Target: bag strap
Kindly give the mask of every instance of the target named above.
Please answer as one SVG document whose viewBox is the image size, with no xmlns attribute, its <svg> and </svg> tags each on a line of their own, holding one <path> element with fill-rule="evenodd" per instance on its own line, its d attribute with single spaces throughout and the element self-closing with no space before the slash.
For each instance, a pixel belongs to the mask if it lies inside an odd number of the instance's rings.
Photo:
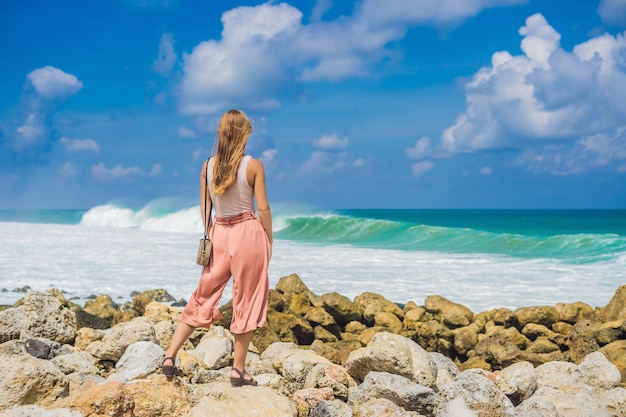
<svg viewBox="0 0 626 417">
<path fill-rule="evenodd" d="M 203 212 L 205 222 L 203 223 L 204 229 L 204 238 L 207 239 L 208 237 L 208 231 L 210 228 L 212 219 L 210 215 L 211 209 L 207 210 L 209 189 L 208 191 L 208 172 L 209 162 L 210 158 L 208 158 L 206 164 L 206 168 L 204 186 L 205 199 L 204 214 Z"/>
</svg>

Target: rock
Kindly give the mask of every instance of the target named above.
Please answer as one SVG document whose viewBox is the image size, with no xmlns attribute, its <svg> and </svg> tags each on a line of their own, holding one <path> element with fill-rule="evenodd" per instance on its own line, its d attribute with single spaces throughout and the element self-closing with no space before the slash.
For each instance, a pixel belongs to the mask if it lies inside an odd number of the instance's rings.
<svg viewBox="0 0 626 417">
<path fill-rule="evenodd" d="M 360 334 L 368 328 L 364 324 L 359 321 L 352 321 L 345 325 L 345 332 L 347 333 Z"/>
<path fill-rule="evenodd" d="M 483 375 L 480 371 L 472 370 L 462 372 L 453 382 L 446 385 L 436 396 L 435 403 L 434 414 L 438 416 L 442 414 L 448 410 L 448 404 L 452 401 L 457 401 L 462 400 L 466 407 L 478 416 L 482 416 L 515 417 L 514 407 L 510 400 L 498 388 L 495 384 Z"/>
<path fill-rule="evenodd" d="M 404 321 L 404 311 L 396 304 L 388 300 L 381 295 L 369 292 L 365 292 L 354 298 L 354 303 L 362 313 L 363 321 L 367 326 L 371 326 L 375 325 L 375 317 L 377 313 L 386 312 L 394 314 L 400 321 Z"/>
<path fill-rule="evenodd" d="M 267 347 L 276 342 L 280 342 L 280 338 L 278 336 L 267 323 L 262 327 L 253 332 L 252 339 L 252 343 L 258 348 L 259 352 L 263 352 Z"/>
<path fill-rule="evenodd" d="M 419 384 L 417 384 L 405 377 L 384 372 L 379 372 L 373 371 L 368 373 L 363 382 L 356 388 L 352 390 L 348 398 L 348 402 L 354 408 L 361 404 L 367 403 L 370 399 L 383 398 L 391 401 L 396 405 L 409 411 L 416 411 L 422 414 L 430 415 L 433 409 L 435 393 L 432 389 Z"/>
<path fill-rule="evenodd" d="M 556 338 L 556 334 L 550 329 L 543 325 L 533 323 L 529 323 L 522 329 L 521 333 L 532 341 L 536 340 L 538 338 L 542 337 L 548 340 L 554 341 Z"/>
<path fill-rule="evenodd" d="M 281 293 L 273 289 L 269 289 L 268 310 L 273 311 L 283 312 L 285 307 L 285 302 L 284 298 Z"/>
<path fill-rule="evenodd" d="M 305 319 L 315 326 L 330 326 L 336 324 L 336 322 L 332 315 L 327 312 L 323 307 L 312 307 L 306 312 Z"/>
<path fill-rule="evenodd" d="M 95 315 L 89 313 L 84 310 L 79 308 L 76 308 L 71 310 L 75 313 L 77 325 L 77 329 L 85 328 L 98 329 L 105 329 L 110 328 L 111 322 Z"/>
<path fill-rule="evenodd" d="M 582 386 L 578 388 L 571 387 L 566 390 L 560 390 L 549 387 L 542 387 L 537 390 L 532 397 L 524 401 L 515 409 L 518 416 L 592 416 L 597 417 L 604 416 L 608 417 L 606 406 L 600 403 L 597 397 L 592 394 L 591 391 Z"/>
<path fill-rule="evenodd" d="M 558 361 L 551 362 L 540 365 L 535 368 L 535 372 L 537 379 L 537 387 L 548 387 L 558 389 L 568 385 L 572 375 L 576 369 L 576 365 L 570 362 Z"/>
<path fill-rule="evenodd" d="M 30 291 L 25 297 L 23 306 L 24 308 L 20 338 L 24 339 L 29 338 L 45 338 L 62 344 L 73 343 L 76 336 L 76 332 L 77 326 L 75 314 L 59 302 L 57 298 L 50 294 Z"/>
<path fill-rule="evenodd" d="M 389 400 L 382 398 L 376 398 L 378 399 L 373 399 L 364 404 L 359 405 L 355 415 L 362 417 L 419 417 L 418 413 L 404 410 Z"/>
<path fill-rule="evenodd" d="M 305 379 L 304 388 L 330 388 L 334 396 L 343 400 L 347 400 L 349 390 L 356 387 L 357 384 L 344 367 L 334 364 L 317 364 L 310 370 Z"/>
<path fill-rule="evenodd" d="M 161 366 L 165 352 L 162 347 L 152 342 L 144 341 L 140 341 L 129 345 L 122 356 L 116 364 L 116 373 L 112 375 L 109 380 L 113 381 L 124 382 L 145 377 L 155 372 Z"/>
<path fill-rule="evenodd" d="M 306 293 L 291 293 L 284 296 L 287 306 L 285 310 L 286 313 L 292 314 L 298 317 L 304 317 L 310 309 L 311 305 L 308 297 Z"/>
<path fill-rule="evenodd" d="M 148 318 L 153 324 L 158 323 L 162 321 L 167 321 L 173 323 L 177 323 L 180 316 L 182 312 L 182 308 L 171 306 L 167 306 L 158 302 L 152 302 L 145 306 L 144 317 Z"/>
<path fill-rule="evenodd" d="M 601 399 L 606 408 L 609 410 L 611 416 L 616 417 L 626 417 L 626 389 L 622 388 L 615 388 L 601 394 Z"/>
<path fill-rule="evenodd" d="M 572 361 L 578 363 L 584 359 L 588 354 L 596 351 L 600 348 L 594 335 L 601 325 L 597 322 L 593 322 L 588 320 L 582 320 L 574 325 L 569 335 L 570 342 L 569 345 L 569 354 Z"/>
<path fill-rule="evenodd" d="M 41 359 L 51 359 L 51 347 L 42 340 L 34 339 L 27 339 L 25 342 L 25 348 L 26 352 L 35 357 Z"/>
<path fill-rule="evenodd" d="M 323 342 L 334 342 L 338 341 L 338 338 L 334 334 L 330 332 L 322 326 L 316 326 L 314 329 L 314 338 Z"/>
<path fill-rule="evenodd" d="M 536 340 L 529 345 L 526 350 L 532 353 L 543 354 L 556 352 L 561 353 L 560 347 L 546 338 L 542 337 Z"/>
<path fill-rule="evenodd" d="M 602 347 L 599 351 L 600 352 L 605 355 L 607 359 L 613 363 L 617 368 L 621 374 L 623 381 L 626 381 L 626 340 L 619 340 Z"/>
<path fill-rule="evenodd" d="M 499 337 L 490 336 L 480 341 L 475 347 L 475 353 L 491 365 L 492 369 L 502 369 L 507 367 L 518 361 L 521 352 L 519 348 L 514 344 Z"/>
<path fill-rule="evenodd" d="M 140 295 L 144 296 L 148 298 L 153 301 L 161 303 L 175 302 L 177 300 L 172 296 L 164 289 L 154 289 L 152 290 L 143 291 Z"/>
<path fill-rule="evenodd" d="M 456 352 L 460 355 L 465 355 L 469 350 L 473 349 L 478 342 L 478 330 L 475 325 L 471 325 L 459 328 L 458 328 L 453 331 L 453 345 Z"/>
<path fill-rule="evenodd" d="M 279 293 L 283 294 L 306 294 L 310 292 L 308 288 L 296 273 L 291 275 L 280 278 L 276 285 L 276 289 Z"/>
<path fill-rule="evenodd" d="M 108 295 L 100 295 L 94 300 L 90 300 L 86 301 L 83 309 L 88 313 L 94 315 L 103 319 L 107 321 L 110 325 L 117 310 L 117 306 Z"/>
<path fill-rule="evenodd" d="M 204 336 L 194 350 L 188 352 L 194 356 L 209 369 L 219 369 L 229 365 L 233 359 L 234 347 L 234 337 L 226 330 L 220 326 L 215 326 Z"/>
<path fill-rule="evenodd" d="M 351 408 L 347 404 L 342 401 L 338 400 L 333 400 L 331 401 L 321 401 L 311 408 L 309 412 L 308 417 L 353 417 L 353 413 Z"/>
<path fill-rule="evenodd" d="M 75 395 L 59 400 L 55 405 L 73 410 L 79 412 L 85 417 L 115 416 L 116 417 L 137 417 L 133 411 L 135 407 L 135 402 L 122 383 L 111 382 L 92 387 L 91 389 L 79 392 Z"/>
<path fill-rule="evenodd" d="M 184 417 L 228 416 L 229 417 L 246 417 L 250 416 L 250 410 L 254 410 L 255 416 L 260 417 L 297 417 L 298 413 L 295 403 L 284 396 L 278 394 L 270 388 L 257 386 L 258 387 L 245 387 L 233 389 L 227 384 L 213 384 L 210 389 L 201 399 Z"/>
<path fill-rule="evenodd" d="M 0 344 L 12 340 L 19 339 L 24 315 L 24 306 L 19 306 L 21 307 L 9 308 L 0 312 Z"/>
<path fill-rule="evenodd" d="M 460 304 L 454 303 L 441 296 L 435 295 L 426 298 L 425 303 L 426 311 L 432 313 L 435 319 L 441 322 L 450 328 L 456 328 L 468 326 L 473 321 L 473 313 L 466 307 Z"/>
<path fill-rule="evenodd" d="M 301 345 L 310 345 L 314 339 L 314 334 L 312 326 L 305 320 L 292 314 L 276 312 L 268 312 L 267 319 L 269 325 L 277 334 L 281 341 L 292 342 L 296 342 Z"/>
<path fill-rule="evenodd" d="M 443 388 L 446 384 L 454 380 L 458 375 L 460 371 L 456 364 L 450 359 L 444 355 L 433 351 L 430 355 L 437 367 L 437 375 L 435 385 L 439 390 Z"/>
<path fill-rule="evenodd" d="M 89 354 L 85 352 L 75 352 L 57 356 L 52 359 L 52 363 L 55 365 L 66 375 L 77 372 L 86 375 L 99 375 L 99 370 L 95 365 L 93 357 Z"/>
<path fill-rule="evenodd" d="M 294 351 L 282 361 L 281 373 L 283 377 L 283 392 L 288 395 L 291 395 L 298 390 L 303 389 L 305 384 L 308 373 L 318 364 L 332 364 L 327 359 L 308 350 L 298 349 Z"/>
<path fill-rule="evenodd" d="M 617 387 L 621 381 L 621 375 L 617 367 L 610 362 L 601 352 L 595 352 L 586 356 L 584 360 L 577 366 L 572 375 L 573 379 L 586 385 L 598 392 L 606 391 Z"/>
<path fill-rule="evenodd" d="M 191 409 L 192 399 L 192 394 L 187 386 L 183 384 L 172 383 L 162 379 L 155 381 L 139 381 L 126 385 L 125 389 L 133 400 L 134 404 L 133 413 L 133 417 L 148 417 L 161 416 L 176 417 L 185 415 Z"/>
<path fill-rule="evenodd" d="M 508 317 L 507 322 L 510 325 L 515 326 L 519 330 L 523 329 L 529 323 L 539 324 L 550 327 L 559 320 L 559 316 L 555 307 L 549 306 L 535 306 L 531 307 L 525 307 L 517 309 Z"/>
<path fill-rule="evenodd" d="M 21 405 L 36 404 L 44 406 L 49 405 L 57 399 L 68 394 L 69 383 L 64 374 L 49 361 L 35 358 L 26 354 L 8 354 L 3 351 L 0 355 L 0 363 L 4 364 L 0 369 L 0 411 L 13 407 Z"/>
<path fill-rule="evenodd" d="M 581 302 L 574 303 L 560 303 L 556 304 L 555 308 L 557 312 L 558 320 L 562 322 L 568 323 L 572 325 L 583 319 L 592 319 L 594 315 L 594 311 L 592 307 L 585 303 Z"/>
<path fill-rule="evenodd" d="M 4 417 L 84 417 L 80 413 L 66 409 L 48 409 L 35 405 L 27 405 L 11 409 L 5 411 L 2 415 Z"/>
<path fill-rule="evenodd" d="M 456 398 L 445 404 L 439 409 L 435 417 L 478 417 L 466 404 L 462 398 Z"/>
<path fill-rule="evenodd" d="M 105 335 L 101 341 L 92 342 L 85 350 L 101 360 L 108 360 L 116 362 L 121 358 L 127 347 L 136 342 L 145 341 L 156 343 L 156 338 L 154 328 L 150 321 L 144 317 L 139 317 L 131 321 L 118 324 L 107 330 Z"/>
<path fill-rule="evenodd" d="M 344 326 L 353 321 L 360 322 L 361 318 L 361 312 L 357 306 L 348 298 L 336 292 L 321 295 L 324 310 L 330 314 L 337 324 Z"/>
<path fill-rule="evenodd" d="M 474 356 L 469 358 L 459 366 L 460 370 L 463 371 L 470 369 L 480 369 L 488 371 L 492 371 L 492 366 L 488 363 L 480 356 Z"/>
<path fill-rule="evenodd" d="M 332 388 L 324 387 L 326 388 L 308 388 L 299 390 L 294 393 L 292 397 L 296 404 L 299 416 L 308 416 L 311 408 L 318 404 L 321 401 L 329 401 L 334 399 Z"/>
<path fill-rule="evenodd" d="M 495 330 L 495 328 L 485 334 L 489 336 L 493 336 L 504 340 L 512 343 L 522 350 L 527 348 L 530 343 L 530 340 L 518 331 L 518 329 L 514 327 L 507 327 L 509 328 Z"/>
<path fill-rule="evenodd" d="M 81 350 L 85 350 L 91 343 L 102 340 L 106 334 L 106 333 L 102 331 L 84 327 L 77 330 L 77 333 L 74 345 L 77 349 Z"/>
<path fill-rule="evenodd" d="M 497 374 L 494 381 L 497 387 L 510 399 L 514 406 L 531 397 L 537 388 L 537 377 L 533 365 L 525 361 L 516 363 L 504 369 Z"/>
<path fill-rule="evenodd" d="M 351 353 L 346 363 L 346 368 L 351 375 L 362 381 L 370 371 L 386 372 L 403 376 L 419 384 L 429 387 L 433 386 L 436 379 L 437 369 L 434 361 L 426 351 L 414 342 L 402 336 L 389 333 L 377 333 L 366 348 L 359 349 Z"/>
<path fill-rule="evenodd" d="M 287 357 L 295 353 L 299 350 L 297 344 L 290 342 L 277 342 L 272 344 L 266 349 L 261 353 L 261 359 L 270 361 L 273 365 L 276 370 L 281 371 L 283 362 Z"/>
<path fill-rule="evenodd" d="M 626 319 L 626 285 L 622 285 L 617 289 L 609 303 L 602 311 L 602 321 L 604 322 L 618 320 L 622 319 Z"/>
<path fill-rule="evenodd" d="M 402 330 L 403 326 L 402 322 L 400 320 L 396 315 L 389 312 L 383 311 L 384 312 L 379 312 L 374 315 L 374 325 L 385 328 L 388 331 L 394 333 L 398 333 Z"/>
</svg>

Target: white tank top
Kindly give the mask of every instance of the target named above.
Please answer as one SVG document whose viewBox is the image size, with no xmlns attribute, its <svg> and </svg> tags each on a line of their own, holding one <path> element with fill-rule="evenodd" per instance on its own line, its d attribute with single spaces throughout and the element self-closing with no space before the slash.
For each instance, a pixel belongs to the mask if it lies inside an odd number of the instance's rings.
<svg viewBox="0 0 626 417">
<path fill-rule="evenodd" d="M 214 194 L 214 187 L 212 183 L 213 176 L 214 158 L 210 158 L 207 165 L 207 182 L 209 185 L 210 196 L 216 216 L 222 218 L 235 216 L 250 210 L 254 210 L 254 190 L 248 183 L 246 174 L 248 164 L 252 157 L 246 154 L 240 162 L 238 168 L 235 182 L 229 187 L 223 195 L 219 196 Z"/>
</svg>

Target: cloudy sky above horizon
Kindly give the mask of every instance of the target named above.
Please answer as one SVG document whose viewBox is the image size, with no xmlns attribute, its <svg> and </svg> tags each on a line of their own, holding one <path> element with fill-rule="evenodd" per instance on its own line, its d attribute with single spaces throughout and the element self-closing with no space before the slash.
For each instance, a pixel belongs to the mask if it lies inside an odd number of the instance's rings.
<svg viewBox="0 0 626 417">
<path fill-rule="evenodd" d="M 0 55 L 2 59 L 0 87 L 0 208 L 86 208 L 114 201 L 139 206 L 159 198 L 174 198 L 196 202 L 201 162 L 211 154 L 218 118 L 229 108 L 241 108 L 251 117 L 254 129 L 247 151 L 265 163 L 271 202 L 305 204 L 322 208 L 626 208 L 626 0 L 571 0 L 565 9 L 561 0 L 330 0 L 209 2 L 197 0 L 115 0 L 104 2 L 25 0 L 0 4 Z"/>
</svg>

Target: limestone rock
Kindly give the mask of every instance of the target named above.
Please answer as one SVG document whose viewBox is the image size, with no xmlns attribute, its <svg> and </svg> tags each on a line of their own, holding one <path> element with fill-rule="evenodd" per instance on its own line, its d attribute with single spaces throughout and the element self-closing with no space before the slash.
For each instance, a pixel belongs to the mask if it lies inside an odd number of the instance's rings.
<svg viewBox="0 0 626 417">
<path fill-rule="evenodd" d="M 27 354 L 8 354 L 3 351 L 0 355 L 0 363 L 4 364 L 0 369 L 0 411 L 14 406 L 33 404 L 45 406 L 49 405 L 58 398 L 68 394 L 69 383 L 64 374 L 49 361 L 35 358 Z"/>
<path fill-rule="evenodd" d="M 233 359 L 234 345 L 234 337 L 226 330 L 220 326 L 215 326 L 204 336 L 194 350 L 188 352 L 194 356 L 209 369 L 219 369 L 229 365 Z"/>
<path fill-rule="evenodd" d="M 384 398 L 376 398 L 378 399 L 373 399 L 364 404 L 362 404 L 357 407 L 356 414 L 360 417 L 382 417 L 380 416 L 389 417 L 419 417 L 419 414 L 415 412 L 407 411 L 398 406 L 391 401 Z"/>
<path fill-rule="evenodd" d="M 110 324 L 111 324 L 116 311 L 118 307 L 108 295 L 100 295 L 94 300 L 90 300 L 86 301 L 84 308 L 86 312 L 99 317 L 105 320 Z"/>
<path fill-rule="evenodd" d="M 266 349 L 261 353 L 261 359 L 270 361 L 273 365 L 276 370 L 281 371 L 283 366 L 283 361 L 289 356 L 296 353 L 299 350 L 297 344 L 290 342 L 277 342 L 272 344 Z"/>
<path fill-rule="evenodd" d="M 351 408 L 344 402 L 339 400 L 334 400 L 330 401 L 321 401 L 311 408 L 309 412 L 308 417 L 353 417 L 353 413 Z"/>
<path fill-rule="evenodd" d="M 181 314 L 183 309 L 179 307 L 169 306 L 163 304 L 158 302 L 151 302 L 145 306 L 144 317 L 148 318 L 153 324 L 158 323 L 162 321 L 167 321 L 173 323 L 177 322 Z"/>
<path fill-rule="evenodd" d="M 102 340 L 106 334 L 105 332 L 98 330 L 85 327 L 78 329 L 74 345 L 77 349 L 81 350 L 85 350 L 91 343 Z"/>
<path fill-rule="evenodd" d="M 444 355 L 433 351 L 430 355 L 436 365 L 437 369 L 437 376 L 435 384 L 438 389 L 440 390 L 448 383 L 452 381 L 459 375 L 460 371 L 457 365 L 450 359 Z"/>
<path fill-rule="evenodd" d="M 473 321 L 473 313 L 465 306 L 450 301 L 443 297 L 437 295 L 426 297 L 425 304 L 426 310 L 434 315 L 435 319 L 442 322 L 447 326 L 451 328 L 456 328 L 468 326 Z"/>
<path fill-rule="evenodd" d="M 0 312 L 0 344 L 12 340 L 19 339 L 24 315 L 24 305 L 13 308 L 9 308 Z"/>
<path fill-rule="evenodd" d="M 59 302 L 57 298 L 50 294 L 31 291 L 25 296 L 23 306 L 24 308 L 20 338 L 24 339 L 29 338 L 45 338 L 62 344 L 74 342 L 77 326 L 75 314 Z"/>
<path fill-rule="evenodd" d="M 502 369 L 518 361 L 521 351 L 515 344 L 498 337 L 489 337 L 480 341 L 475 347 L 475 353 L 491 365 L 493 369 Z"/>
<path fill-rule="evenodd" d="M 336 292 L 325 294 L 321 296 L 323 307 L 333 318 L 337 324 L 344 326 L 353 321 L 360 322 L 361 318 L 361 312 L 357 306 L 348 298 Z"/>
<path fill-rule="evenodd" d="M 311 351 L 298 349 L 284 359 L 282 365 L 281 373 L 284 379 L 283 380 L 284 393 L 290 395 L 304 387 L 308 373 L 318 364 L 328 364 L 332 363 L 325 358 L 316 354 Z"/>
<path fill-rule="evenodd" d="M 469 370 L 461 373 L 456 380 L 448 384 L 437 394 L 435 404 L 434 415 L 441 415 L 448 408 L 447 404 L 452 401 L 461 399 L 467 408 L 478 416 L 484 416 L 515 417 L 514 407 L 510 400 L 499 390 L 495 384 L 483 375 L 480 371 Z"/>
<path fill-rule="evenodd" d="M 162 347 L 152 342 L 144 341 L 140 341 L 129 345 L 120 359 L 116 364 L 116 373 L 110 376 L 110 381 L 124 382 L 145 377 L 155 372 L 161 366 L 165 352 Z"/>
<path fill-rule="evenodd" d="M 336 324 L 336 322 L 332 315 L 327 312 L 323 307 L 313 307 L 308 310 L 304 318 L 309 321 L 312 325 L 317 326 L 330 326 Z"/>
<path fill-rule="evenodd" d="M 537 377 L 534 368 L 532 364 L 524 361 L 516 363 L 504 369 L 497 374 L 495 378 L 495 382 L 498 388 L 512 401 L 513 405 L 518 405 L 523 401 L 531 397 L 537 388 Z"/>
<path fill-rule="evenodd" d="M 413 341 L 402 336 L 389 333 L 377 333 L 366 348 L 359 349 L 351 353 L 346 363 L 346 367 L 351 375 L 362 381 L 370 371 L 386 372 L 403 376 L 415 382 L 428 387 L 433 386 L 436 379 L 437 369 L 434 361 L 426 351 Z"/>
<path fill-rule="evenodd" d="M 399 333 L 402 329 L 403 325 L 399 318 L 394 314 L 390 312 L 384 311 L 383 312 L 379 312 L 374 315 L 374 325 L 385 328 L 390 332 L 395 333 Z"/>
<path fill-rule="evenodd" d="M 155 343 L 157 342 L 153 325 L 146 317 L 138 317 L 129 322 L 120 323 L 107 330 L 105 335 L 102 340 L 91 343 L 85 350 L 101 360 L 108 360 L 116 362 L 121 358 L 127 347 L 136 342 L 147 341 Z"/>
<path fill-rule="evenodd" d="M 375 317 L 377 313 L 385 312 L 394 314 L 400 321 L 404 321 L 404 311 L 396 304 L 388 300 L 381 295 L 369 292 L 365 292 L 354 298 L 354 303 L 362 313 L 363 321 L 366 325 L 371 326 L 375 325 Z"/>
<path fill-rule="evenodd" d="M 70 397 L 59 400 L 55 405 L 73 410 L 81 413 L 83 417 L 99 417 L 104 416 L 127 417 L 137 417 L 133 411 L 135 407 L 135 402 L 133 398 L 126 389 L 124 385 L 116 382 L 112 382 L 95 386 L 90 389 L 78 392 Z"/>
<path fill-rule="evenodd" d="M 161 303 L 175 302 L 177 300 L 172 296 L 164 289 L 153 289 L 144 291 L 139 294 L 130 294 L 133 296 L 140 295 L 144 296 L 153 301 Z"/>
<path fill-rule="evenodd" d="M 316 405 L 321 401 L 329 401 L 334 399 L 332 388 L 326 387 L 324 388 L 307 388 L 296 391 L 291 398 L 295 401 L 298 411 L 298 415 L 303 416 L 308 416 L 312 407 Z"/>
<path fill-rule="evenodd" d="M 52 359 L 52 363 L 58 367 L 65 375 L 77 372 L 86 375 L 99 375 L 99 370 L 95 365 L 93 357 L 89 354 L 85 352 L 75 352 L 57 356 Z"/>
<path fill-rule="evenodd" d="M 478 329 L 474 325 L 469 325 L 464 327 L 458 328 L 453 331 L 454 339 L 453 345 L 457 353 L 461 355 L 465 355 L 469 350 L 473 349 L 478 342 Z"/>
<path fill-rule="evenodd" d="M 350 389 L 355 388 L 357 384 L 344 367 L 334 364 L 316 364 L 308 373 L 305 380 L 304 388 L 330 388 L 334 396 L 345 401 L 348 397 L 348 393 Z"/>
<path fill-rule="evenodd" d="M 310 292 L 309 288 L 308 288 L 297 274 L 291 274 L 291 275 L 280 278 L 278 282 L 275 287 L 278 292 L 282 294 L 288 294 L 299 293 L 306 294 Z"/>
<path fill-rule="evenodd" d="M 558 318 L 559 321 L 567 323 L 572 324 L 572 325 L 583 319 L 589 319 L 593 318 L 594 312 L 593 308 L 589 305 L 580 301 L 575 303 L 560 303 L 556 304 L 555 308 L 557 312 Z"/>
<path fill-rule="evenodd" d="M 539 324 L 550 327 L 559 320 L 559 316 L 555 307 L 551 306 L 534 306 L 532 307 L 525 307 L 515 310 L 509 317 L 507 321 L 512 325 L 516 327 L 520 330 L 530 323 Z"/>
<path fill-rule="evenodd" d="M 540 365 L 535 368 L 535 372 L 537 379 L 537 387 L 548 387 L 558 389 L 568 385 L 572 375 L 576 369 L 576 365 L 570 362 L 559 361 L 555 361 Z"/>
<path fill-rule="evenodd" d="M 532 397 L 522 402 L 516 409 L 517 415 L 522 416 L 592 416 L 597 417 L 604 416 L 608 417 L 607 409 L 589 389 L 583 387 L 571 387 L 566 390 L 560 390 L 549 387 L 542 387 L 537 390 Z"/>
<path fill-rule="evenodd" d="M 35 405 L 26 405 L 7 410 L 0 415 L 3 417 L 84 417 L 78 412 L 72 411 L 68 409 L 48 409 Z"/>
<path fill-rule="evenodd" d="M 621 381 L 621 375 L 617 367 L 610 362 L 601 352 L 595 352 L 586 356 L 584 360 L 579 364 L 571 376 L 579 382 L 581 382 L 598 392 L 606 391 L 617 387 Z"/>
<path fill-rule="evenodd" d="M 428 415 L 432 413 L 435 397 L 435 393 L 432 389 L 416 383 L 402 376 L 383 372 L 372 371 L 368 373 L 363 382 L 358 387 L 351 391 L 347 402 L 355 406 L 366 403 L 371 399 L 382 398 L 389 400 L 398 406 L 410 411 L 416 411 L 422 414 Z"/>
<path fill-rule="evenodd" d="M 292 342 L 296 342 L 302 345 L 310 345 L 314 339 L 314 332 L 312 326 L 305 320 L 292 314 L 276 312 L 269 312 L 267 316 L 267 320 L 270 327 L 276 332 L 281 341 Z"/>
<path fill-rule="evenodd" d="M 125 389 L 134 402 L 133 413 L 133 417 L 152 417 L 156 416 L 169 417 L 175 417 L 182 416 L 190 410 L 192 402 L 192 394 L 187 386 L 183 384 L 169 382 L 163 379 L 153 381 L 140 381 L 126 385 Z"/>
<path fill-rule="evenodd" d="M 602 315 L 602 321 L 606 322 L 611 321 L 622 319 L 626 319 L 626 285 L 622 285 L 617 289 L 609 303 L 603 310 Z"/>
<path fill-rule="evenodd" d="M 184 417 L 196 417 L 217 416 L 240 417 L 249 417 L 253 409 L 255 417 L 298 417 L 297 407 L 293 401 L 284 396 L 280 395 L 271 389 L 266 387 L 244 387 L 233 389 L 228 384 L 213 384 L 210 389 L 194 407 L 192 407 Z"/>
<path fill-rule="evenodd" d="M 602 347 L 599 351 L 607 357 L 617 368 L 621 374 L 622 380 L 626 382 L 626 340 L 619 340 Z"/>
<path fill-rule="evenodd" d="M 601 399 L 606 408 L 607 408 L 613 417 L 626 417 L 626 389 L 622 388 L 615 388 L 601 394 Z"/>
</svg>

